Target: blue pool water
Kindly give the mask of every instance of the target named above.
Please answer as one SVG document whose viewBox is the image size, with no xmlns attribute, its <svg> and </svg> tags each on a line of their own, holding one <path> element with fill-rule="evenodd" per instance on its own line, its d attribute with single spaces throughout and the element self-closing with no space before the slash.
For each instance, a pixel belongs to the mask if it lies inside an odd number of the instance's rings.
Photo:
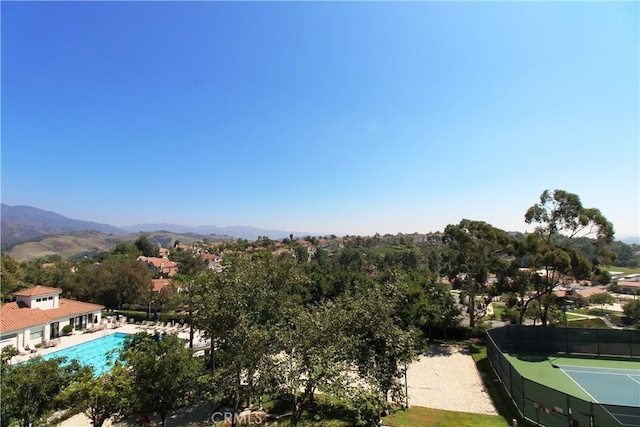
<svg viewBox="0 0 640 427">
<path fill-rule="evenodd" d="M 45 355 L 43 358 L 48 359 L 55 357 L 67 357 L 69 361 L 76 358 L 81 365 L 91 365 L 94 369 L 94 374 L 98 376 L 110 370 L 109 360 L 114 361 L 117 357 L 117 355 L 112 356 L 108 359 L 107 355 L 112 349 L 123 349 L 125 337 L 128 335 L 120 332 L 109 335 Z"/>
</svg>

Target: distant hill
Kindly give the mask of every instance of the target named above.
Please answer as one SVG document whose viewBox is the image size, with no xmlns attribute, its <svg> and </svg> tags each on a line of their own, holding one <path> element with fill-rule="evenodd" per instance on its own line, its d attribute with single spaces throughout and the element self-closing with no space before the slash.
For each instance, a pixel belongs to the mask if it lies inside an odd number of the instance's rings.
<svg viewBox="0 0 640 427">
<path fill-rule="evenodd" d="M 42 210 L 34 207 L 26 206 L 13 206 L 1 204 L 0 214 L 1 220 L 1 246 L 3 250 L 9 249 L 16 244 L 22 242 L 48 235 L 53 235 L 85 230 L 93 230 L 109 234 L 126 234 L 127 231 L 114 226 L 94 222 L 71 219 L 54 212 Z"/>
<path fill-rule="evenodd" d="M 621 238 L 617 239 L 624 243 L 629 244 L 640 244 L 640 237 L 636 236 L 622 236 Z"/>
<path fill-rule="evenodd" d="M 193 233 L 203 235 L 223 235 L 250 240 L 255 240 L 260 236 L 266 236 L 271 239 L 282 239 L 292 234 L 297 237 L 301 237 L 309 235 L 314 235 L 314 233 L 295 232 L 280 230 L 263 229 L 255 227 L 243 226 L 231 226 L 219 227 L 214 225 L 190 226 L 162 223 L 157 224 L 141 224 L 123 227 L 123 229 L 133 232 L 145 232 L 159 230 L 165 230 L 177 233 Z"/>
<path fill-rule="evenodd" d="M 17 244 L 7 253 L 20 262 L 54 255 L 58 255 L 64 258 L 80 258 L 101 252 L 113 250 L 117 244 L 124 242 L 133 242 L 142 235 L 138 233 L 118 234 L 108 234 L 96 231 L 88 231 L 84 230 L 52 236 L 41 236 L 31 241 Z M 178 234 L 165 231 L 155 231 L 143 233 L 148 236 L 151 242 L 169 249 L 177 241 L 184 244 L 191 244 L 197 241 L 201 241 L 206 237 L 208 241 L 212 242 L 232 239 L 228 236 L 204 236 L 191 233 Z"/>
<path fill-rule="evenodd" d="M 194 227 L 184 225 L 168 224 L 141 224 L 128 227 L 116 227 L 111 225 L 68 218 L 55 212 L 47 211 L 29 206 L 11 206 L 3 203 L 0 211 L 2 234 L 1 247 L 3 251 L 7 251 L 19 244 L 27 242 L 31 242 L 38 245 L 31 245 L 35 253 L 45 253 L 49 255 L 59 252 L 59 248 L 65 248 L 63 252 L 75 253 L 89 252 L 102 249 L 107 239 L 101 236 L 95 242 L 95 237 L 88 232 L 89 240 L 82 240 L 76 232 L 87 231 L 94 231 L 108 235 L 122 236 L 122 239 L 112 237 L 108 243 L 114 247 L 118 242 L 134 240 L 138 237 L 131 239 L 125 235 L 142 232 L 147 234 L 157 232 L 180 236 L 173 239 L 187 242 L 201 240 L 204 236 L 210 241 L 240 238 L 250 240 L 254 240 L 261 236 L 266 236 L 272 239 L 281 239 L 292 234 L 297 237 L 313 234 L 280 230 L 266 230 L 261 228 L 240 226 L 220 227 L 213 225 L 205 225 Z M 77 248 L 71 249 L 69 241 L 81 242 Z M 171 243 L 157 242 L 166 247 Z"/>
</svg>

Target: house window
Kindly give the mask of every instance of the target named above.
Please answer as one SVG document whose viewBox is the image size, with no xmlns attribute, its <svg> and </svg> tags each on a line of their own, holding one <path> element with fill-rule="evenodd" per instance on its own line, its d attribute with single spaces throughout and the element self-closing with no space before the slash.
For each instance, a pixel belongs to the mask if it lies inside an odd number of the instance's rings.
<svg viewBox="0 0 640 427">
<path fill-rule="evenodd" d="M 30 340 L 42 339 L 43 333 L 42 329 L 38 331 L 32 331 L 30 334 Z"/>
<path fill-rule="evenodd" d="M 36 302 L 40 302 L 43 300 L 41 298 L 37 298 L 36 301 Z"/>
<path fill-rule="evenodd" d="M 0 338 L 0 342 L 3 342 L 8 340 L 12 340 L 16 338 L 17 334 L 15 333 L 10 333 L 12 334 L 1 335 Z"/>
<path fill-rule="evenodd" d="M 48 297 L 48 300 L 53 300 L 53 296 L 49 296 L 51 297 Z"/>
</svg>

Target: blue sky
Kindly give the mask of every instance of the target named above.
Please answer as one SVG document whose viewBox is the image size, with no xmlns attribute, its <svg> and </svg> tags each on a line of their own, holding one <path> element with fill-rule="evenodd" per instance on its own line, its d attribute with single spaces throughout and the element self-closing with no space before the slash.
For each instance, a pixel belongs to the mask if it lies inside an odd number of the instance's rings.
<svg viewBox="0 0 640 427">
<path fill-rule="evenodd" d="M 527 230 L 523 215 L 545 189 L 563 189 L 580 195 L 585 206 L 599 208 L 614 224 L 618 236 L 640 235 L 639 11 L 637 2 L 463 2 L 255 2 L 2 2 L 2 203 L 35 206 L 73 218 L 119 225 L 164 222 L 192 225 L 248 225 L 316 233 L 357 234 L 437 231 L 464 218 L 482 220 L 507 230 Z"/>
</svg>

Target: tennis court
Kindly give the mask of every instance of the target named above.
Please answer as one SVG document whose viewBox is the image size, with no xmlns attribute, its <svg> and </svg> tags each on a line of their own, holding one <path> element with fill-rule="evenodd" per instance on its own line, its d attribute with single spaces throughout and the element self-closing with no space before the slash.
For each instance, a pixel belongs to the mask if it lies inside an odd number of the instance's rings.
<svg viewBox="0 0 640 427">
<path fill-rule="evenodd" d="M 571 379 L 597 402 L 604 405 L 604 409 L 623 426 L 640 426 L 640 411 L 636 410 L 640 407 L 640 371 L 628 369 L 578 366 L 568 365 L 556 365 Z"/>
</svg>

